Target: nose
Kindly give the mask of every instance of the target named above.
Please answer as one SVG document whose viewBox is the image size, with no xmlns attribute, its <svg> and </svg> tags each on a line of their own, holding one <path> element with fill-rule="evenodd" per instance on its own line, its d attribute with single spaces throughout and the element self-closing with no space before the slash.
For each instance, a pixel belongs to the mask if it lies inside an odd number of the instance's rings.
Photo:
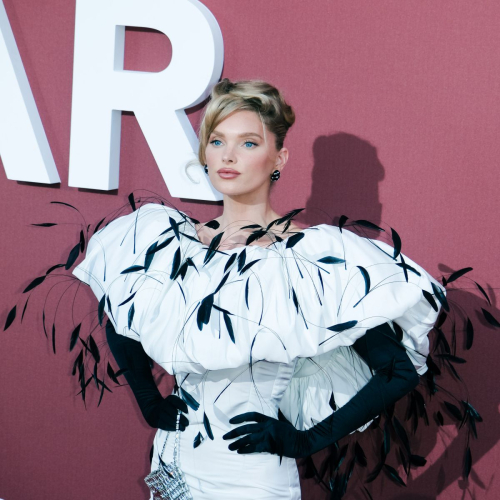
<svg viewBox="0 0 500 500">
<path fill-rule="evenodd" d="M 222 157 L 222 161 L 225 163 L 235 163 L 236 159 L 235 154 L 234 156 L 233 148 L 228 147 L 226 148 L 225 149 Z"/>
</svg>

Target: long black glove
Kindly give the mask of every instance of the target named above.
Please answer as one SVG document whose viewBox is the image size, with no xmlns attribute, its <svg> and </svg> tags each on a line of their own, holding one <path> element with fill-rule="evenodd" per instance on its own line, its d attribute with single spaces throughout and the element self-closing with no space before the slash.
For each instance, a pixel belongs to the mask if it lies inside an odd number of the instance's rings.
<svg viewBox="0 0 500 500">
<path fill-rule="evenodd" d="M 322 421 L 305 431 L 299 431 L 291 423 L 273 418 L 257 412 L 247 412 L 231 418 L 229 422 L 234 424 L 251 421 L 258 422 L 240 426 L 223 435 L 223 439 L 230 439 L 244 435 L 246 436 L 230 444 L 228 448 L 242 454 L 257 452 L 266 452 L 293 458 L 299 458 L 311 455 L 327 447 L 382 413 L 384 409 L 394 403 L 417 386 L 419 382 L 419 377 L 403 346 L 398 343 L 390 326 L 386 323 L 367 331 L 365 335 L 358 339 L 352 346 L 368 365 L 375 374 L 363 388 L 343 406 Z"/>
<path fill-rule="evenodd" d="M 163 398 L 154 380 L 149 362 L 149 358 L 145 352 L 140 342 L 116 333 L 109 319 L 106 325 L 106 337 L 112 353 L 120 369 L 126 369 L 124 375 L 135 397 L 144 418 L 151 427 L 171 431 L 175 430 L 178 410 L 187 413 L 188 409 L 186 403 L 180 398 L 173 394 Z M 179 428 L 182 432 L 189 424 L 187 417 L 181 413 L 179 424 Z"/>
</svg>

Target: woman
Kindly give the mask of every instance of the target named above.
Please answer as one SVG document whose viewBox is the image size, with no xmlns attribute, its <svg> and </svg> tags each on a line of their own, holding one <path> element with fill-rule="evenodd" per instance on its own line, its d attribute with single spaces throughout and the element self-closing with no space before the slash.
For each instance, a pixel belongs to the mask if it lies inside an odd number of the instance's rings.
<svg viewBox="0 0 500 500">
<path fill-rule="evenodd" d="M 358 228 L 367 222 L 321 224 L 302 229 L 292 222 L 299 209 L 282 216 L 272 209 L 269 198 L 271 186 L 278 180 L 290 154 L 283 144 L 288 130 L 295 121 L 294 112 L 277 89 L 262 81 L 231 82 L 226 78 L 214 87 L 200 127 L 199 159 L 214 187 L 224 195 L 224 211 L 219 217 L 203 224 L 179 210 L 157 203 L 146 203 L 130 214 L 115 219 L 91 237 L 85 258 L 72 273 L 91 287 L 108 317 L 107 341 L 136 398 L 147 423 L 158 429 L 155 437 L 151 471 L 174 460 L 176 423 L 178 427 L 180 466 L 193 499 L 300 499 L 301 493 L 295 458 L 309 456 L 356 430 L 363 431 L 379 415 L 418 385 L 420 376 L 427 371 L 428 336 L 446 299 L 443 287 L 420 266 L 399 252 L 397 235 L 393 235 L 394 246 L 357 235 L 346 227 Z M 154 382 L 149 365 L 149 357 L 175 377 L 174 393 L 163 399 Z"/>
</svg>

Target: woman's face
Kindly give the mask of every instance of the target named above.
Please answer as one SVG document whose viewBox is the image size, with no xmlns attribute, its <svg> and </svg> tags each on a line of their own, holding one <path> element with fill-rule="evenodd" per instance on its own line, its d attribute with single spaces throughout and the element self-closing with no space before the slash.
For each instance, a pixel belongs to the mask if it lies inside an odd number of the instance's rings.
<svg viewBox="0 0 500 500">
<path fill-rule="evenodd" d="M 281 169 L 287 161 L 288 151 L 285 147 L 278 151 L 275 146 L 275 135 L 266 128 L 264 137 L 263 123 L 256 112 L 244 110 L 232 113 L 217 126 L 209 137 L 205 155 L 212 184 L 219 192 L 233 196 L 250 193 L 260 188 L 268 190 L 271 182 L 270 176 L 276 168 Z M 223 178 L 217 171 L 224 168 L 234 169 L 239 175 Z"/>
</svg>

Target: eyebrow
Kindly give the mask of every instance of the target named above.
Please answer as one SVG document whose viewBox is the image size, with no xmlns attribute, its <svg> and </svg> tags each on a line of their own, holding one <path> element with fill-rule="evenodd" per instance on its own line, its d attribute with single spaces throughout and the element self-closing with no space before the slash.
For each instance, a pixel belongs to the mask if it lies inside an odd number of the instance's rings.
<svg viewBox="0 0 500 500">
<path fill-rule="evenodd" d="M 247 132 L 247 133 L 238 134 L 238 137 L 255 136 L 260 138 L 261 140 L 262 138 L 259 134 L 251 132 Z M 217 135 L 223 137 L 225 137 L 225 135 L 221 132 L 213 131 L 211 135 Z"/>
</svg>

